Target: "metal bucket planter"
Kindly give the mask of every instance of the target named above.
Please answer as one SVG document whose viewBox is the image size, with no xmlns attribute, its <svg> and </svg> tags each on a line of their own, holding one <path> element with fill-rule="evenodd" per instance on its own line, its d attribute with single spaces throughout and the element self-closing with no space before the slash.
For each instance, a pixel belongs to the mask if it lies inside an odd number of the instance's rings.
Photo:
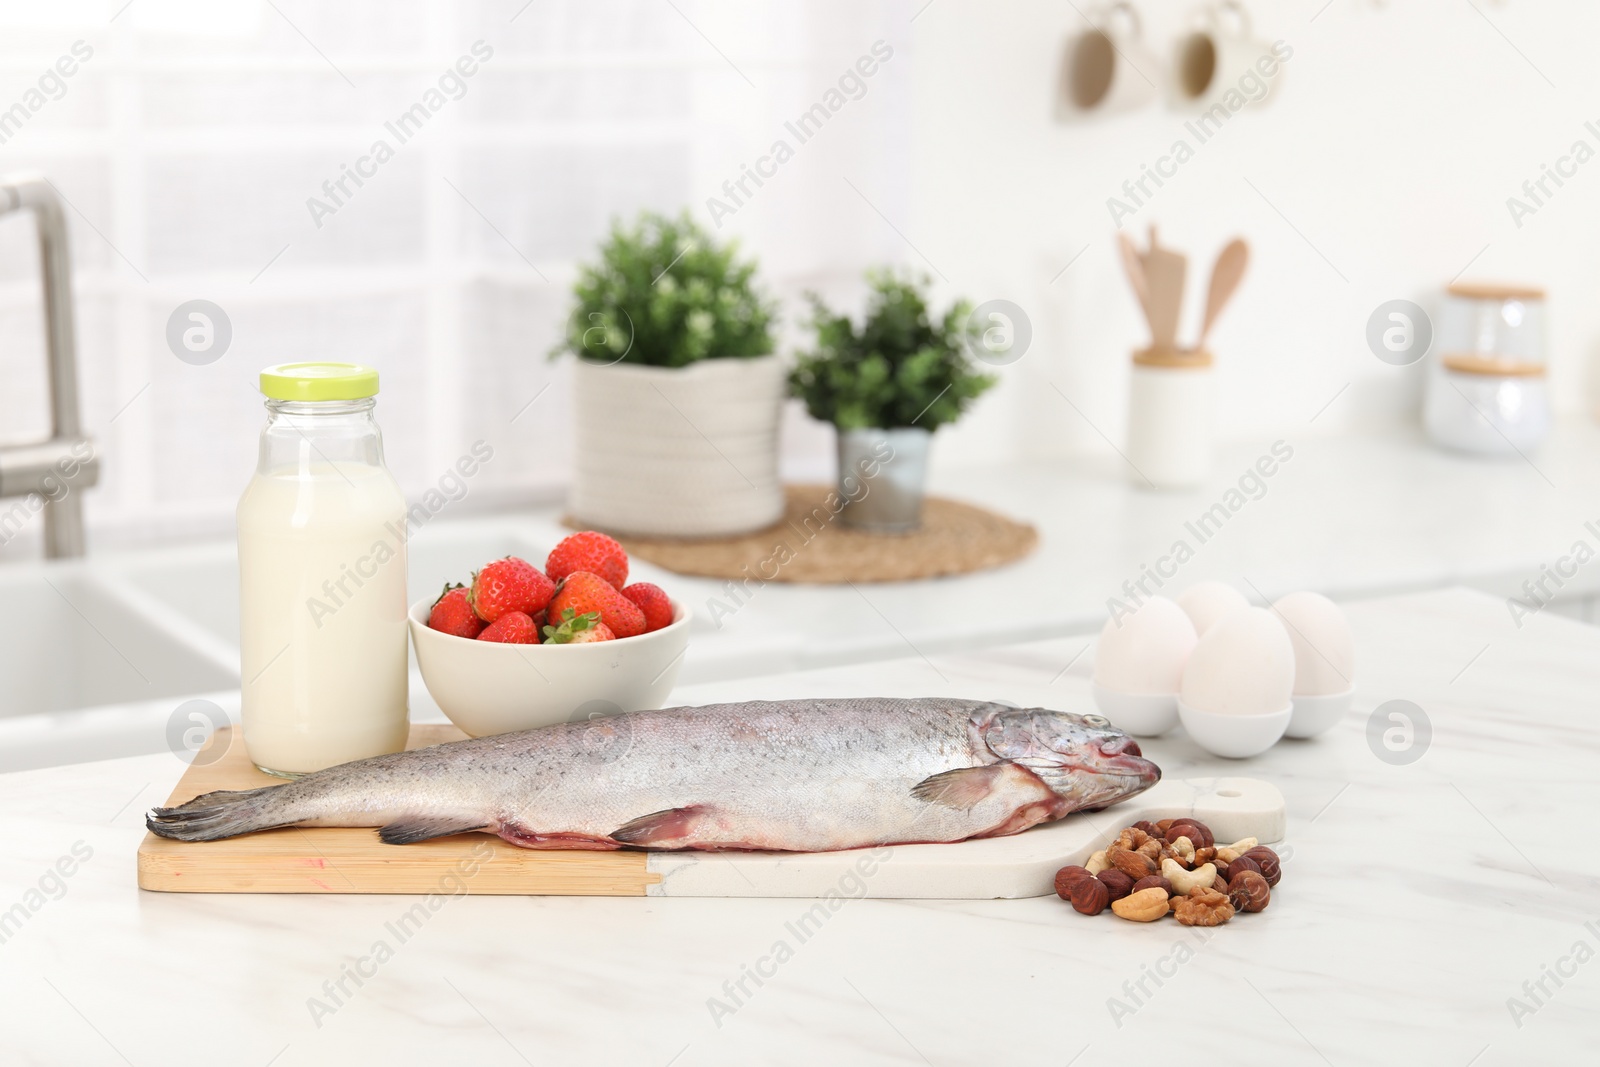
<svg viewBox="0 0 1600 1067">
<path fill-rule="evenodd" d="M 778 355 L 751 358 L 718 358 L 678 368 L 575 362 L 573 385 L 577 448 L 569 511 L 579 523 L 623 534 L 680 537 L 716 537 L 750 532 L 776 523 L 783 514 L 784 496 L 778 474 L 779 422 L 788 369 Z"/>
<path fill-rule="evenodd" d="M 910 532 L 920 527 L 929 444 L 932 436 L 928 430 L 913 427 L 838 430 L 838 490 L 845 503 L 838 520 L 845 526 L 866 532 L 889 534 Z"/>
</svg>

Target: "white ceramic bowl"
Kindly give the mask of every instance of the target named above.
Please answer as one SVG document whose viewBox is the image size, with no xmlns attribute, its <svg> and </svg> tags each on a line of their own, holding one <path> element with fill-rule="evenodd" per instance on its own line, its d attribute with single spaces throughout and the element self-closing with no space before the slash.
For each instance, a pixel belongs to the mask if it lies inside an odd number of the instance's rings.
<svg viewBox="0 0 1600 1067">
<path fill-rule="evenodd" d="M 1097 707 L 1113 725 L 1133 735 L 1144 737 L 1155 737 L 1165 732 L 1178 722 L 1177 694 L 1139 694 L 1125 693 L 1105 688 L 1098 683 L 1091 683 L 1091 692 Z"/>
<path fill-rule="evenodd" d="M 1319 695 L 1294 695 L 1291 721 L 1285 733 L 1288 737 L 1302 739 L 1313 737 L 1325 732 L 1337 723 L 1353 702 L 1354 691 L 1354 687 L 1342 693 Z"/>
<path fill-rule="evenodd" d="M 588 717 L 588 712 L 633 711 L 661 708 L 674 684 L 688 643 L 690 610 L 673 599 L 674 620 L 662 629 L 629 638 L 582 644 L 545 645 L 505 644 L 468 639 L 430 629 L 426 621 L 436 597 L 430 596 L 411 605 L 409 616 L 411 636 L 424 682 L 436 702 L 455 725 L 473 737 L 534 728 Z"/>
<path fill-rule="evenodd" d="M 1178 704 L 1179 716 L 1187 732 L 1195 742 L 1212 754 L 1230 758 L 1245 758 L 1257 755 L 1272 747 L 1283 735 L 1293 715 L 1293 705 L 1273 713 L 1250 715 L 1221 714 L 1193 708 L 1180 700 Z"/>
</svg>

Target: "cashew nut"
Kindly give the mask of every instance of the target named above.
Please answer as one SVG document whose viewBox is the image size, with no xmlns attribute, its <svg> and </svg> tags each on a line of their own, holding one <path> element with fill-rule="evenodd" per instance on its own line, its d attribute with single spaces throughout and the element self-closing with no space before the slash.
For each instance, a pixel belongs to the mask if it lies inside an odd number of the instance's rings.
<svg viewBox="0 0 1600 1067">
<path fill-rule="evenodd" d="M 1101 850 L 1094 853 L 1089 859 L 1085 865 L 1086 870 L 1092 875 L 1097 875 L 1109 867 L 1106 850 Z"/>
<path fill-rule="evenodd" d="M 1228 846 L 1223 846 L 1215 849 L 1216 854 L 1215 858 L 1225 864 L 1230 864 L 1242 854 L 1242 853 Z"/>
<path fill-rule="evenodd" d="M 1215 864 L 1207 863 L 1191 871 L 1185 869 L 1174 860 L 1169 858 L 1162 861 L 1161 875 L 1166 878 L 1171 886 L 1175 896 L 1187 896 L 1191 889 L 1198 887 L 1210 889 L 1217 878 Z"/>
<path fill-rule="evenodd" d="M 1186 863 L 1192 862 L 1196 850 L 1193 842 L 1186 836 L 1179 836 L 1170 844 L 1171 850 Z"/>
<path fill-rule="evenodd" d="M 1240 854 L 1259 844 L 1257 837 L 1246 837 L 1227 846 L 1226 847 Z"/>
<path fill-rule="evenodd" d="M 1152 922 L 1168 914 L 1170 904 L 1166 892 L 1158 886 L 1145 889 L 1122 898 L 1112 903 L 1112 910 L 1118 917 L 1139 922 Z"/>
</svg>

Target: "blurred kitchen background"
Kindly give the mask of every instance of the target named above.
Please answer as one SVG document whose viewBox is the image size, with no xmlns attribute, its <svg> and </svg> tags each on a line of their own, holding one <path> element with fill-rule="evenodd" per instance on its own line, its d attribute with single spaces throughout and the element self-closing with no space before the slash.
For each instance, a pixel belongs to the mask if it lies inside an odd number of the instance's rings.
<svg viewBox="0 0 1600 1067">
<path fill-rule="evenodd" d="M 688 206 L 709 226 L 708 199 L 759 157 L 878 40 L 894 50 L 865 87 L 719 227 L 757 257 L 794 340 L 805 289 L 859 305 L 863 267 L 893 261 L 929 272 L 938 298 L 1010 299 L 1032 320 L 1033 345 L 965 420 L 939 435 L 935 466 L 1109 459 L 1125 428 L 1128 355 L 1143 327 L 1118 263 L 1107 201 L 1169 151 L 1191 117 L 1158 103 L 1106 120 L 1066 126 L 1052 117 L 1062 47 L 1093 12 L 1072 2 L 740 3 L 703 0 L 311 3 L 298 0 L 52 2 L 0 4 L 0 107 L 19 101 L 78 40 L 93 51 L 54 97 L 0 134 L 0 172 L 43 171 L 69 204 L 84 421 L 102 456 L 101 483 L 85 495 L 91 549 L 229 534 L 263 414 L 252 382 L 263 365 L 291 359 L 355 359 L 379 367 L 389 466 L 417 494 L 479 437 L 498 448 L 461 511 L 560 501 L 572 451 L 566 363 L 546 360 L 568 314 L 575 260 L 591 255 L 612 217 Z M 1247 4 L 1255 36 L 1291 47 L 1269 103 L 1238 113 L 1123 224 L 1205 257 L 1236 233 L 1252 242 L 1252 271 L 1213 336 L 1222 441 L 1416 431 L 1423 366 L 1386 366 L 1364 344 L 1365 320 L 1381 302 L 1405 297 L 1433 311 L 1453 278 L 1539 284 L 1549 292 L 1548 381 L 1560 422 L 1589 421 L 1596 403 L 1600 264 L 1585 237 L 1600 226 L 1600 164 L 1584 167 L 1519 226 L 1506 201 L 1591 131 L 1600 76 L 1589 56 L 1600 11 L 1582 3 L 1308 0 Z M 44 347 L 32 220 L 19 213 L 0 219 L 0 441 L 35 440 L 48 433 Z M 494 52 L 454 99 L 319 228 L 306 204 L 479 39 Z M 224 358 L 201 367 L 173 359 L 163 334 L 173 308 L 198 297 L 224 308 L 234 333 Z M 784 436 L 784 469 L 794 477 L 828 478 L 832 433 L 791 403 Z M 1192 3 L 1140 0 L 1144 38 L 1158 53 L 1195 18 Z M 37 522 L 0 548 L 4 559 L 38 555 Z M 1204 276 L 1194 273 L 1186 313 L 1198 320 Z"/>
</svg>

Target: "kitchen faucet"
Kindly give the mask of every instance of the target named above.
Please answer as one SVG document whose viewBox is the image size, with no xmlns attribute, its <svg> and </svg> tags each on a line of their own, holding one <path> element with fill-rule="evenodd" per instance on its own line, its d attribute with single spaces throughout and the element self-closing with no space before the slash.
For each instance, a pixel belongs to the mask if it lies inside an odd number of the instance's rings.
<svg viewBox="0 0 1600 1067">
<path fill-rule="evenodd" d="M 45 442 L 0 446 L 0 498 L 37 495 L 43 500 L 45 556 L 52 558 L 83 556 L 85 545 L 81 491 L 98 481 L 98 460 L 92 441 L 82 433 L 78 407 L 76 355 L 69 255 L 62 202 L 51 183 L 41 175 L 19 174 L 0 178 L 0 216 L 19 209 L 31 209 L 37 223 L 50 384 L 51 434 Z M 15 533 L 12 512 L 0 512 L 0 530 L 7 538 Z"/>
</svg>

